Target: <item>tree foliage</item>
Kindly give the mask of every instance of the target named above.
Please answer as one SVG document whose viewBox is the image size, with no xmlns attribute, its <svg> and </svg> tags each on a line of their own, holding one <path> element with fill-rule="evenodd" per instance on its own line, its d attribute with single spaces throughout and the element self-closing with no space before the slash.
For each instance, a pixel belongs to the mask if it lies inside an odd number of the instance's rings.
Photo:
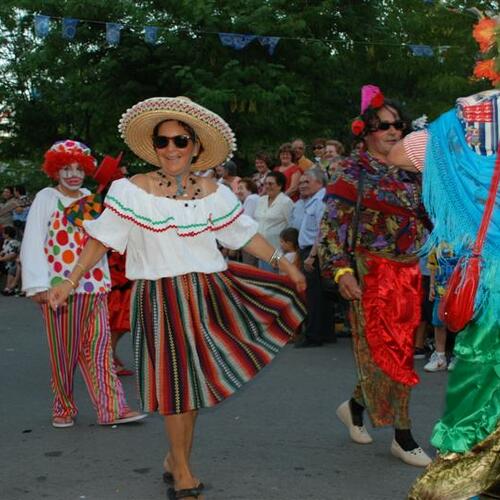
<svg viewBox="0 0 500 500">
<path fill-rule="evenodd" d="M 349 122 L 359 111 L 359 88 L 366 83 L 378 84 L 387 95 L 401 101 L 412 115 L 427 114 L 432 118 L 451 106 L 455 98 L 487 88 L 487 84 L 470 80 L 477 49 L 470 33 L 475 19 L 466 9 L 472 7 L 498 10 L 498 2 L 475 0 L 426 1 L 422 0 L 179 0 L 173 1 L 145 0 L 91 0 L 84 2 L 76 0 L 3 0 L 0 11 L 0 106 L 9 116 L 1 121 L 0 159 L 5 162 L 22 160 L 36 165 L 47 148 L 55 139 L 66 137 L 80 138 L 98 154 L 115 153 L 125 148 L 116 130 L 119 117 L 128 107 L 147 97 L 185 95 L 221 114 L 234 127 L 239 143 L 239 160 L 249 162 L 256 150 L 264 149 L 273 153 L 281 142 L 300 136 L 308 140 L 317 136 L 334 137 L 349 142 Z M 104 23 L 80 22 L 75 40 L 62 39 L 60 22 L 53 20 L 50 35 L 44 39 L 34 37 L 33 15 L 37 13 L 58 17 L 98 20 Z M 230 32 L 281 36 L 280 43 L 272 57 L 259 43 L 253 42 L 240 52 L 221 45 L 217 32 Z M 105 21 L 124 23 L 121 40 L 117 47 L 108 46 L 105 39 Z M 445 47 L 429 58 L 411 56 L 407 43 Z M 144 42 L 143 25 L 161 26 L 159 42 L 155 47 Z M 129 162 L 140 163 L 130 153 Z"/>
</svg>

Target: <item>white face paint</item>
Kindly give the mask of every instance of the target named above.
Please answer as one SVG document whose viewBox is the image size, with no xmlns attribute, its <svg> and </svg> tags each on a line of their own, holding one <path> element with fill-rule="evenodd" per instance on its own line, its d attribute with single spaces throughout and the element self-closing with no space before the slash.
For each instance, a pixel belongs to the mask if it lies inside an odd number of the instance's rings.
<svg viewBox="0 0 500 500">
<path fill-rule="evenodd" d="M 75 163 L 67 166 L 63 168 L 59 171 L 59 181 L 62 186 L 67 189 L 71 191 L 76 191 L 80 189 L 83 183 L 85 175 L 83 168 L 79 165 Z"/>
</svg>

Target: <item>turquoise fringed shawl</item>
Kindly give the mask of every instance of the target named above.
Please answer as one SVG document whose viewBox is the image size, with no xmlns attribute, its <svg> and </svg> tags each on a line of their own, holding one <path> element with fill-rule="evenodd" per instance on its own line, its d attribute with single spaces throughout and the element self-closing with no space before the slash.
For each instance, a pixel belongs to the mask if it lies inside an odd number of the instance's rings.
<svg viewBox="0 0 500 500">
<path fill-rule="evenodd" d="M 442 452 L 467 452 L 487 437 L 497 428 L 500 412 L 500 214 L 497 200 L 483 250 L 483 262 L 479 288 L 476 298 L 476 313 L 474 319 L 456 338 L 455 351 L 457 364 L 449 379 L 445 413 L 433 431 L 432 444 Z M 470 254 L 482 217 L 494 170 L 495 156 L 481 156 L 473 152 L 466 144 L 463 129 L 455 114 L 455 110 L 451 110 L 430 125 L 423 182 L 424 186 L 423 192 L 424 204 L 435 226 L 426 245 L 428 249 L 438 246 L 440 242 L 446 242 L 457 257 Z"/>
<path fill-rule="evenodd" d="M 423 198 L 425 207 L 435 227 L 426 244 L 425 251 L 438 247 L 439 243 L 446 242 L 456 257 L 470 255 L 482 217 L 491 182 L 496 156 L 480 156 L 469 148 L 465 140 L 463 127 L 457 117 L 454 108 L 440 117 L 430 125 L 423 179 Z M 490 286 L 499 286 L 495 262 L 500 259 L 500 214 L 497 195 L 497 204 L 493 213 L 482 254 L 483 262 L 480 285 L 476 299 L 476 310 L 479 310 L 487 299 Z"/>
</svg>

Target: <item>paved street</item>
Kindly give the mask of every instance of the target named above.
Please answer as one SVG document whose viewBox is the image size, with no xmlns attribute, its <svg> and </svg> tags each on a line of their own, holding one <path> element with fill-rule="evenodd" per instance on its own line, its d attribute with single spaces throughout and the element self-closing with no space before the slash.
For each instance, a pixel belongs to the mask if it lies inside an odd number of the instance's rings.
<svg viewBox="0 0 500 500">
<path fill-rule="evenodd" d="M 389 450 L 392 434 L 390 429 L 371 431 L 376 442 L 364 447 L 350 442 L 344 427 L 335 419 L 335 407 L 349 397 L 355 378 L 350 339 L 340 339 L 338 343 L 316 348 L 298 350 L 288 347 L 250 384 L 219 407 L 201 412 L 197 432 L 194 459 L 197 474 L 210 487 L 203 498 L 210 500 L 342 500 L 383 500 L 402 499 L 420 470 L 406 465 L 391 456 Z M 0 496 L 2 500 L 48 499 L 57 500 L 141 500 L 166 499 L 165 488 L 161 480 L 161 463 L 166 449 L 161 418 L 155 415 L 140 424 L 110 428 L 95 426 L 95 416 L 79 373 L 77 377 L 76 396 L 80 411 L 75 427 L 68 429 L 53 429 L 50 424 L 49 368 L 45 336 L 37 307 L 27 299 L 0 297 L 1 427 Z M 430 453 L 428 442 L 433 424 L 441 412 L 447 373 L 425 374 L 422 369 L 424 361 L 417 361 L 423 382 L 414 390 L 411 408 L 416 440 Z M 133 378 L 123 379 L 131 406 L 137 406 Z M 125 336 L 120 347 L 122 356 L 131 365 L 130 338 Z"/>
</svg>

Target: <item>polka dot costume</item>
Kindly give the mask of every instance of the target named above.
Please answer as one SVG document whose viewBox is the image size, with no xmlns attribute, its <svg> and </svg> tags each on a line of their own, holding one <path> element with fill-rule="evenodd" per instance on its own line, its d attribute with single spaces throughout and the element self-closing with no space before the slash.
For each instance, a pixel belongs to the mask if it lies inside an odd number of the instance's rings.
<svg viewBox="0 0 500 500">
<path fill-rule="evenodd" d="M 83 229 L 71 223 L 64 214 L 64 207 L 59 200 L 56 211 L 53 214 L 48 226 L 48 235 L 45 245 L 45 252 L 49 264 L 50 284 L 51 287 L 59 283 L 69 276 L 88 238 Z M 98 263 L 96 266 L 84 275 L 75 291 L 77 293 L 106 293 L 110 291 L 111 285 L 109 275 L 102 270 Z"/>
</svg>

